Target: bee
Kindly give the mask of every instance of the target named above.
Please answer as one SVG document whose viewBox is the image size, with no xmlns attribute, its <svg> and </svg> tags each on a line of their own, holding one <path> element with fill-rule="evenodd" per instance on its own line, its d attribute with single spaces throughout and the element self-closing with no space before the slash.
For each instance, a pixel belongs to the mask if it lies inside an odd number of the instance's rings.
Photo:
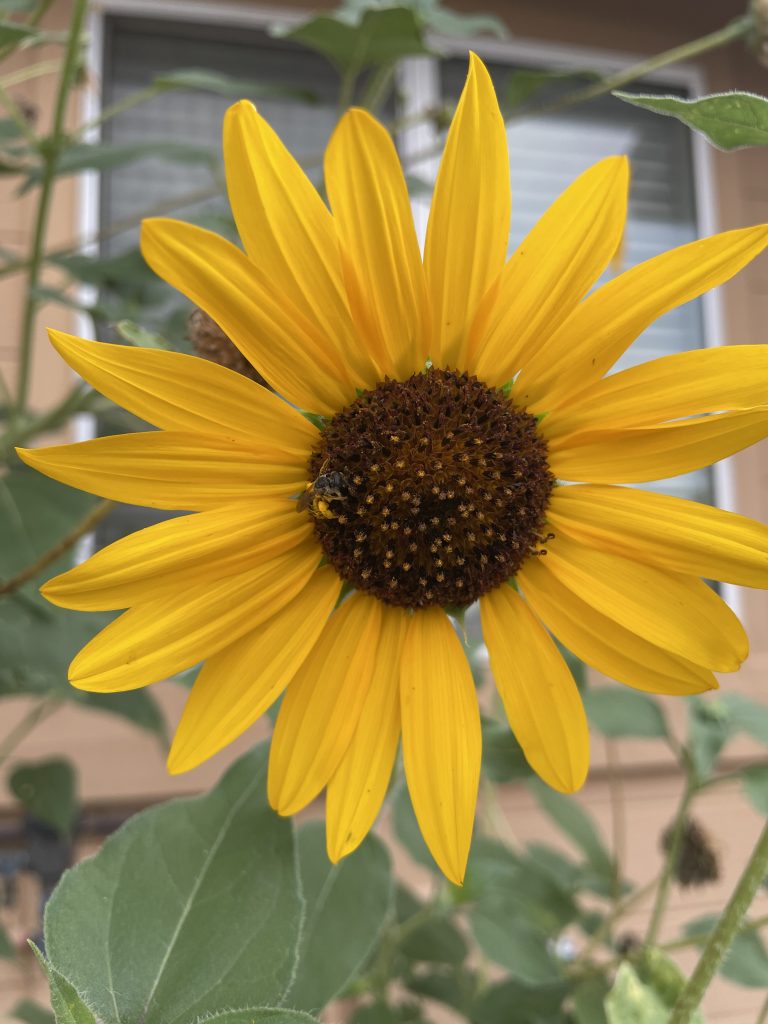
<svg viewBox="0 0 768 1024">
<path fill-rule="evenodd" d="M 307 509 L 315 518 L 334 519 L 340 514 L 333 509 L 333 502 L 344 502 L 348 496 L 349 487 L 345 475 L 338 471 L 329 471 L 329 459 L 326 459 L 317 478 L 313 482 L 308 484 L 306 490 L 299 498 L 297 502 L 297 513 Z"/>
</svg>

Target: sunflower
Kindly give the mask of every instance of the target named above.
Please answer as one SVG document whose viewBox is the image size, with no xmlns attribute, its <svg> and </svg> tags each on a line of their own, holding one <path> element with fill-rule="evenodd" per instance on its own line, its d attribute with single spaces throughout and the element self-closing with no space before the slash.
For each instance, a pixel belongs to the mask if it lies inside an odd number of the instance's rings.
<svg viewBox="0 0 768 1024">
<path fill-rule="evenodd" d="M 642 691 L 685 695 L 716 688 L 715 672 L 735 672 L 749 650 L 738 618 L 701 577 L 754 587 L 768 586 L 768 529 L 739 515 L 622 485 L 679 475 L 724 458 L 768 435 L 768 348 L 746 345 L 676 354 L 606 376 L 618 358 L 653 319 L 728 279 L 768 244 L 767 226 L 725 232 L 660 255 L 590 291 L 621 243 L 628 191 L 627 159 L 611 156 L 586 171 L 558 198 L 509 259 L 510 185 L 505 127 L 487 70 L 473 55 L 439 169 L 422 259 L 398 155 L 388 132 L 362 109 L 343 115 L 324 156 L 329 208 L 265 120 L 244 100 L 228 110 L 223 130 L 228 192 L 245 251 L 194 225 L 156 218 L 143 224 L 142 253 L 157 273 L 209 314 L 274 390 L 190 355 L 94 343 L 53 331 L 51 340 L 64 359 L 95 388 L 159 429 L 20 453 L 25 462 L 60 481 L 121 502 L 190 512 L 123 538 L 43 586 L 49 601 L 74 610 L 127 609 L 80 651 L 69 669 L 73 686 L 102 693 L 140 687 L 202 662 L 168 757 L 171 772 L 188 771 L 238 737 L 285 691 L 271 743 L 268 796 L 281 815 L 296 812 L 326 790 L 328 853 L 334 862 L 357 847 L 376 818 L 389 783 L 401 735 L 405 776 L 424 839 L 448 879 L 462 881 L 471 838 L 481 761 L 481 730 L 475 686 L 451 613 L 478 600 L 493 675 L 511 726 L 533 770 L 558 791 L 577 791 L 588 769 L 588 727 L 578 690 L 553 636 L 593 668 Z"/>
</svg>

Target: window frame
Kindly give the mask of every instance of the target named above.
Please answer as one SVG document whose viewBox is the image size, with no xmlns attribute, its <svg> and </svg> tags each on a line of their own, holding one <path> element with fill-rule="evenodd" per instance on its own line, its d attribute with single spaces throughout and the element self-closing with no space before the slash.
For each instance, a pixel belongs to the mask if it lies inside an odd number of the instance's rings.
<svg viewBox="0 0 768 1024">
<path fill-rule="evenodd" d="M 430 33 L 429 41 L 436 55 L 404 58 L 397 67 L 396 77 L 403 99 L 403 114 L 407 117 L 440 102 L 439 57 L 461 57 L 470 49 L 484 59 L 497 64 L 517 64 L 577 71 L 586 67 L 609 75 L 635 62 L 644 55 L 520 37 L 501 40 L 482 37 L 448 37 Z M 265 28 L 276 21 L 291 26 L 310 14 L 308 8 L 264 3 L 248 5 L 216 0 L 96 0 L 89 14 L 87 66 L 92 87 L 83 91 L 81 113 L 84 123 L 95 123 L 101 112 L 101 85 L 104 67 L 104 30 L 107 17 L 116 16 L 213 24 L 234 28 Z M 692 132 L 691 149 L 697 236 L 702 237 L 718 231 L 717 202 L 712 151 L 701 135 Z M 84 172 L 79 179 L 76 233 L 84 241 L 82 252 L 97 255 L 100 211 L 100 185 L 98 172 Z M 649 73 L 643 80 L 681 88 L 692 94 L 704 94 L 708 88 L 703 67 L 688 61 L 678 67 Z M 717 289 L 702 296 L 703 347 L 713 347 L 725 344 L 724 309 Z M 729 458 L 713 465 L 713 489 L 717 506 L 737 512 L 734 461 Z M 430 149 L 438 135 L 429 122 L 405 129 L 397 139 L 405 156 Z M 95 416 L 81 413 L 74 424 L 75 439 L 82 440 L 95 436 Z M 738 615 L 744 613 L 742 589 L 724 583 L 720 592 Z M 77 313 L 74 331 L 87 336 L 91 328 L 87 314 Z M 84 305 L 95 302 L 94 288 L 83 287 L 79 296 Z M 97 126 L 85 137 L 88 142 L 98 141 L 100 133 Z"/>
</svg>

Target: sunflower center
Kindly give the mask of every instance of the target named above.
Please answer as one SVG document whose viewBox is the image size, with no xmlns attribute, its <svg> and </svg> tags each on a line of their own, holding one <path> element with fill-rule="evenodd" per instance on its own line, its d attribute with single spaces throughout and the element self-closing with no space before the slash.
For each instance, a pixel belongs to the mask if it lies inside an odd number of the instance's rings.
<svg viewBox="0 0 768 1024">
<path fill-rule="evenodd" d="M 545 513 L 554 481 L 548 465 L 546 443 L 537 430 L 537 419 L 474 377 L 432 367 L 402 382 L 386 380 L 363 394 L 328 422 L 309 461 L 310 485 L 298 504 L 313 515 L 316 534 L 330 563 L 344 580 L 389 604 L 413 608 L 466 606 L 513 575 L 544 541 Z"/>
</svg>

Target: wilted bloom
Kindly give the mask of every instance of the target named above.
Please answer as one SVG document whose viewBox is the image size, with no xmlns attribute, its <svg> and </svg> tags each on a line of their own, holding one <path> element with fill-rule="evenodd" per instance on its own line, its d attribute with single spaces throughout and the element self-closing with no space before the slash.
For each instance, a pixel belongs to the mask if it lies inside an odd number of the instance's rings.
<svg viewBox="0 0 768 1024">
<path fill-rule="evenodd" d="M 747 638 L 736 616 L 701 577 L 760 587 L 768 585 L 768 530 L 742 517 L 652 492 L 616 486 L 681 474 L 723 458 L 768 435 L 768 349 L 738 346 L 677 354 L 605 377 L 628 346 L 656 317 L 731 277 L 768 243 L 766 226 L 728 232 L 658 256 L 588 293 L 621 243 L 629 174 L 624 157 L 605 158 L 574 181 L 507 260 L 510 213 L 509 166 L 505 128 L 487 70 L 473 57 L 437 180 L 422 261 L 398 156 L 387 130 L 361 109 L 344 114 L 329 144 L 324 165 L 330 209 L 254 106 L 241 101 L 226 115 L 224 143 L 229 194 L 245 252 L 198 226 L 154 219 L 143 225 L 143 254 L 154 269 L 209 314 L 277 394 L 219 366 L 179 354 L 98 344 L 54 333 L 53 342 L 70 365 L 102 392 L 160 429 L 22 453 L 27 462 L 58 480 L 121 501 L 194 513 L 155 525 L 113 544 L 43 588 L 50 601 L 75 609 L 129 609 L 79 652 L 69 671 L 74 686 L 99 692 L 141 687 L 202 661 L 168 760 L 173 773 L 192 768 L 240 735 L 286 690 L 272 741 L 268 795 L 279 812 L 290 815 L 327 790 L 328 851 L 334 861 L 354 849 L 370 829 L 385 795 L 401 734 L 407 783 L 424 838 L 449 879 L 462 879 L 470 841 L 480 769 L 481 733 L 475 687 L 449 611 L 478 600 L 490 663 L 509 721 L 532 767 L 552 786 L 567 793 L 581 786 L 588 768 L 588 729 L 578 690 L 550 632 L 589 665 L 633 687 L 668 694 L 694 694 L 717 686 L 713 671 L 735 671 L 747 654 Z"/>
</svg>

